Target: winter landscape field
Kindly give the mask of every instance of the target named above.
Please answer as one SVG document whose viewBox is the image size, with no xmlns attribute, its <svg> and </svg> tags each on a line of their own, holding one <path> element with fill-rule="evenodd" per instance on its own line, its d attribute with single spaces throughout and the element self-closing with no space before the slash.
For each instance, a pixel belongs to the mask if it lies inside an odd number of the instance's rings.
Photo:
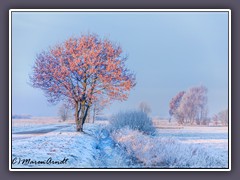
<svg viewBox="0 0 240 180">
<path fill-rule="evenodd" d="M 73 10 L 46 11 L 42 10 L 10 11 L 10 27 L 11 31 L 9 61 L 11 69 L 9 83 L 11 91 L 10 98 L 10 116 L 9 120 L 10 134 L 9 169 L 15 171 L 41 169 L 54 171 L 56 169 L 83 169 L 101 169 L 122 169 L 132 171 L 136 169 L 160 171 L 182 169 L 189 171 L 196 169 L 213 171 L 217 169 L 221 171 L 229 171 L 231 167 L 230 160 L 231 106 L 230 68 L 231 56 L 229 47 L 230 17 L 229 10 L 203 11 L 182 10 L 171 11 L 153 10 L 155 11 L 143 10 L 136 11 L 116 10 L 93 10 L 89 11 Z"/>
<path fill-rule="evenodd" d="M 34 118 L 30 119 L 14 119 L 12 126 L 12 157 L 13 161 L 12 168 L 150 168 L 148 167 L 157 168 L 228 168 L 228 127 L 179 127 L 169 124 L 168 121 L 162 121 L 158 127 L 156 135 L 146 135 L 138 131 L 133 131 L 128 128 L 124 128 L 119 131 L 111 132 L 108 121 L 100 121 L 93 124 L 88 123 L 84 125 L 85 130 L 82 135 L 75 131 L 75 125 L 73 121 L 59 122 L 59 118 Z"/>
</svg>

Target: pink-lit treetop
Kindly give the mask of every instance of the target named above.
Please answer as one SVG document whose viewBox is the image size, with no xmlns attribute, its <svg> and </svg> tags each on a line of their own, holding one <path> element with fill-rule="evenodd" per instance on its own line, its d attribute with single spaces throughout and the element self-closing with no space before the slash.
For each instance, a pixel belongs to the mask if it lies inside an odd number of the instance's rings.
<svg viewBox="0 0 240 180">
<path fill-rule="evenodd" d="M 135 87 L 135 75 L 128 69 L 125 66 L 126 57 L 122 55 L 122 48 L 118 45 L 113 43 L 107 39 L 102 39 L 93 34 L 84 35 L 83 36 L 71 38 L 62 43 L 55 46 L 46 51 L 44 51 L 37 55 L 36 61 L 33 70 L 31 78 L 30 76 L 33 87 L 42 89 L 45 93 L 49 102 L 54 103 L 62 100 L 66 100 L 76 109 L 75 114 L 76 123 L 79 119 L 79 113 L 81 109 L 80 121 L 84 122 L 84 117 L 87 113 L 88 109 L 94 101 L 98 101 L 99 97 L 101 99 L 101 103 L 105 104 L 114 100 L 126 100 L 132 87 Z"/>
</svg>

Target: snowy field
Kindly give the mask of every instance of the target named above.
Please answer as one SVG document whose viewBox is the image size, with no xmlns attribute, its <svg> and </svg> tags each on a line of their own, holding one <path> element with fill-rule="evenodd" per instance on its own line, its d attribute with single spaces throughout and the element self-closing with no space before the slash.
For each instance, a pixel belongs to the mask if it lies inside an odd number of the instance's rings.
<svg viewBox="0 0 240 180">
<path fill-rule="evenodd" d="M 33 119 L 29 119 L 25 120 L 21 119 L 14 119 L 12 125 L 12 167 L 15 168 L 98 168 L 117 167 L 117 165 L 121 163 L 121 167 L 129 167 L 129 161 L 121 156 L 125 156 L 123 151 L 117 147 L 115 147 L 115 144 L 111 139 L 108 132 L 103 129 L 106 123 L 102 121 L 96 124 L 88 124 L 84 125 L 84 133 L 79 133 L 75 132 L 75 126 L 73 121 L 61 122 L 57 119 L 53 119 L 43 120 L 43 124 L 39 123 L 43 118 L 37 118 Z"/>
<path fill-rule="evenodd" d="M 107 123 L 103 121 L 98 122 L 95 124 L 88 124 L 84 125 L 84 133 L 79 133 L 75 132 L 75 126 L 73 121 L 59 122 L 58 118 L 35 118 L 31 119 L 13 119 L 12 126 L 12 168 L 142 168 L 146 167 L 167 168 L 228 168 L 228 127 L 185 127 L 174 129 L 173 127 L 169 128 L 159 128 L 154 136 L 149 136 L 137 131 L 126 129 L 110 133 L 107 127 Z"/>
</svg>

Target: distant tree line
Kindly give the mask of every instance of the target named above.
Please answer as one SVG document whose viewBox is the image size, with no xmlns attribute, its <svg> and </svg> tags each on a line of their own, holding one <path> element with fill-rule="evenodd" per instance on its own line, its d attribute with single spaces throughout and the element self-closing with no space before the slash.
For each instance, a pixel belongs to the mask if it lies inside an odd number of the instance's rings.
<svg viewBox="0 0 240 180">
<path fill-rule="evenodd" d="M 12 119 L 31 119 L 31 115 L 25 114 L 14 114 L 13 116 L 12 114 Z"/>
</svg>

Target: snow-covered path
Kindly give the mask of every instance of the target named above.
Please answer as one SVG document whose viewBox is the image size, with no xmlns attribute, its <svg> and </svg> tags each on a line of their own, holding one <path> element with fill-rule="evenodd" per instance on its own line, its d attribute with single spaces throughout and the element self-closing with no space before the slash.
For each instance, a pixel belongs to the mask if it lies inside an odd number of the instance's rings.
<svg viewBox="0 0 240 180">
<path fill-rule="evenodd" d="M 54 125 L 41 127 L 39 129 L 39 127 L 35 129 L 34 128 L 30 130 L 19 131 L 17 132 L 13 132 L 13 134 L 43 134 L 58 130 L 64 128 L 69 127 L 72 125 L 70 124 L 66 124 L 62 125 L 58 125 L 52 126 Z"/>
</svg>

